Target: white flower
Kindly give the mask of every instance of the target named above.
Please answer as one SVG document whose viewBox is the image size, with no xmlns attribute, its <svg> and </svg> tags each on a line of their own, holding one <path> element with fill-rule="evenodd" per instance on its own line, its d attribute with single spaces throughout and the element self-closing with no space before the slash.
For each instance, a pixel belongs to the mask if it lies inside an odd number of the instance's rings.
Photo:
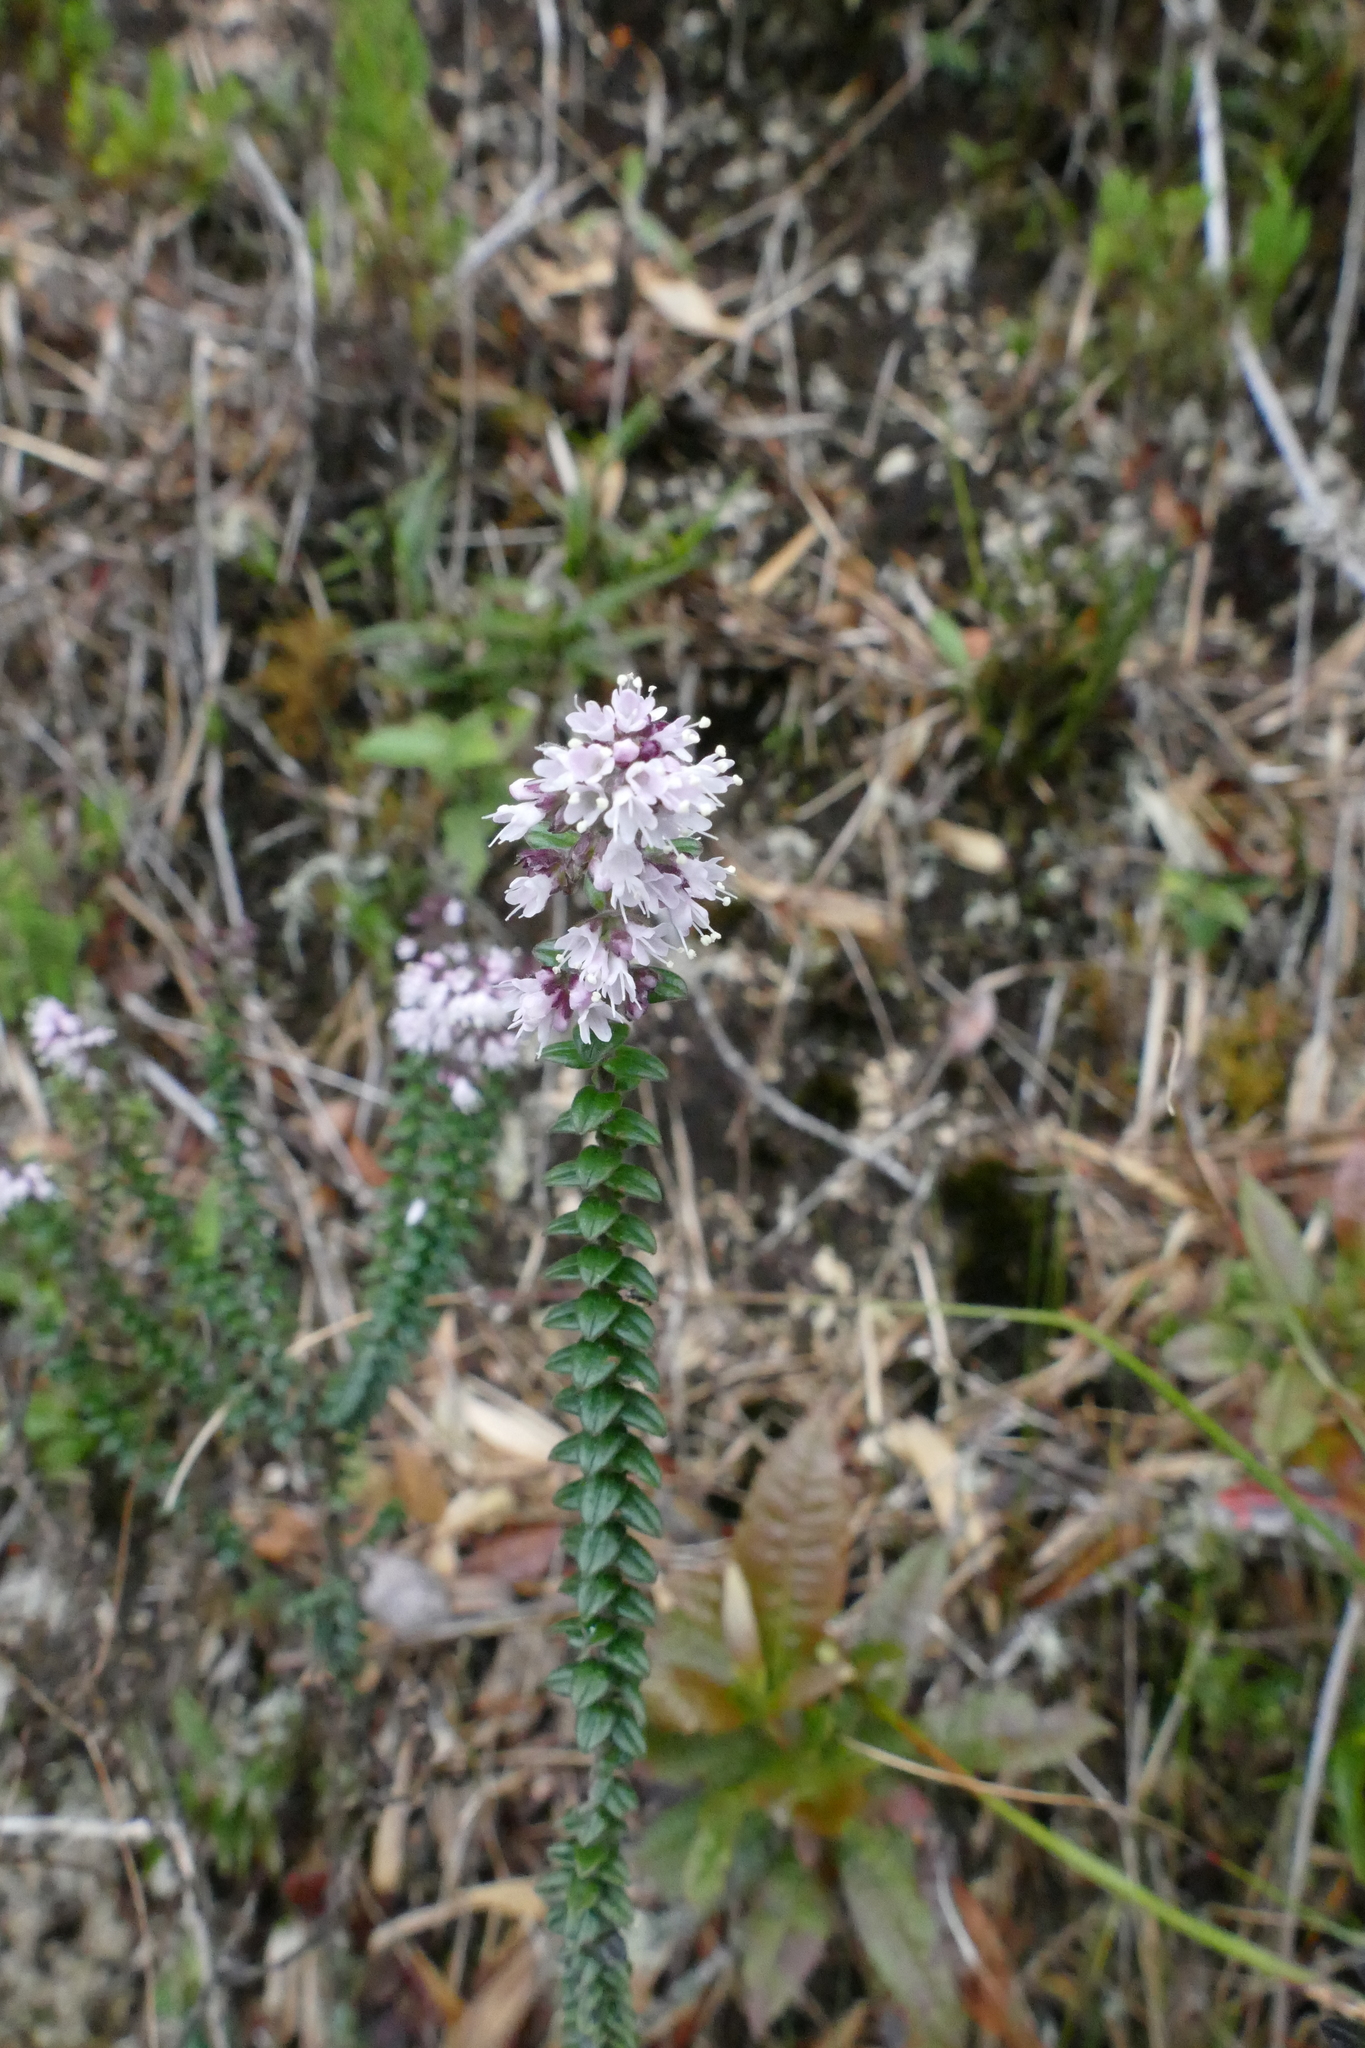
<svg viewBox="0 0 1365 2048">
<path fill-rule="evenodd" d="M 416 1197 L 410 1202 L 404 1216 L 404 1223 L 406 1228 L 411 1229 L 417 1226 L 422 1220 L 426 1214 L 428 1205 L 425 1199 L 421 1197 Z"/>
<path fill-rule="evenodd" d="M 512 785 L 510 802 L 491 815 L 502 826 L 497 841 L 513 841 L 536 829 L 577 833 L 577 845 L 528 853 L 507 892 L 508 904 L 520 915 L 539 915 L 554 894 L 572 895 L 579 884 L 590 880 L 597 916 L 567 932 L 558 945 L 556 968 L 514 982 L 512 1030 L 546 1044 L 575 1031 L 584 1040 L 610 1036 L 610 1024 L 637 1018 L 658 980 L 657 968 L 695 932 L 705 941 L 714 938 L 705 903 L 729 900 L 724 864 L 678 846 L 710 834 L 710 820 L 738 779 L 728 756 L 719 748 L 698 761 L 694 754 L 704 721 L 668 717 L 636 676 L 621 676 L 608 704 L 576 705 L 566 720 L 572 741 L 541 746 L 532 776 Z"/>
<path fill-rule="evenodd" d="M 49 1202 L 60 1200 L 60 1191 L 42 1166 L 36 1162 L 29 1162 L 16 1169 L 0 1167 L 0 1217 L 6 1216 L 14 1209 L 30 1201 Z"/>
<path fill-rule="evenodd" d="M 544 909 L 554 891 L 554 880 L 550 874 L 537 874 L 515 878 L 506 891 L 506 901 L 517 915 L 528 917 L 539 915 Z"/>
<path fill-rule="evenodd" d="M 465 941 L 452 939 L 418 952 L 411 941 L 400 941 L 396 951 L 403 966 L 397 979 L 390 1031 L 403 1051 L 439 1060 L 440 1076 L 457 1108 L 467 1113 L 480 1107 L 479 1078 L 486 1073 L 508 1070 L 519 1057 L 507 984 L 517 965 L 516 955 L 502 947 L 490 947 L 478 952 Z M 456 905 L 456 917 L 448 903 L 442 914 L 445 925 L 457 927 L 464 922 L 464 905 Z"/>
<path fill-rule="evenodd" d="M 28 1035 L 35 1059 L 40 1066 L 80 1082 L 92 1091 L 102 1085 L 103 1076 L 91 1063 L 89 1053 L 113 1041 L 116 1032 L 109 1026 L 85 1024 L 79 1016 L 57 998 L 49 996 L 34 1000 L 27 1012 Z"/>
</svg>

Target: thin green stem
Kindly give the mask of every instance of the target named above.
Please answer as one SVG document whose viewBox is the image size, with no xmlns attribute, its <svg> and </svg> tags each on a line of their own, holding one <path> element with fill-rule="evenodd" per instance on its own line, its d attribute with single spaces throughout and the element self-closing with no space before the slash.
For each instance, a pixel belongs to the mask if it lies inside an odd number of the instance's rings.
<svg viewBox="0 0 1365 2048">
<path fill-rule="evenodd" d="M 1092 1323 L 1069 1312 L 943 1302 L 940 1312 L 950 1317 L 1004 1321 L 1050 1328 L 1082 1337 L 1104 1351 L 1189 1422 L 1219 1450 L 1237 1463 L 1255 1482 L 1273 1495 L 1305 1529 L 1310 1529 L 1332 1552 L 1335 1560 L 1352 1578 L 1365 1583 L 1365 1562 L 1345 1536 L 1304 1501 L 1277 1471 L 1264 1463 L 1222 1425 L 1192 1402 L 1170 1379 Z M 929 1311 L 924 1300 L 904 1298 L 895 1302 L 897 1307 Z"/>
<path fill-rule="evenodd" d="M 1295 1985 L 1328 2009 L 1356 2018 L 1365 2018 L 1365 2000 L 1340 1992 L 1309 1969 L 1183 1909 L 1129 1877 L 1115 1865 L 1043 1823 L 1008 1800 L 987 1792 L 975 1783 L 969 1788 L 984 1808 L 1061 1863 L 1119 1900 L 1224 1958 L 1276 1980 Z M 878 1705 L 879 1718 L 940 1767 L 963 1772 L 953 1757 L 906 1718 L 885 1705 Z M 902 1761 L 891 1751 L 876 1751 L 877 1759 L 889 1768 L 898 1769 Z"/>
</svg>

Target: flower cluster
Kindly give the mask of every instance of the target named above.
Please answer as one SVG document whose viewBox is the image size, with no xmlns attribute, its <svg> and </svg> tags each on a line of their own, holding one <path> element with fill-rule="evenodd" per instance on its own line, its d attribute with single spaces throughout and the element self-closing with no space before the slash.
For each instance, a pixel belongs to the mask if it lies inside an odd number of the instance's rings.
<svg viewBox="0 0 1365 2048">
<path fill-rule="evenodd" d="M 15 1208 L 30 1201 L 49 1202 L 60 1199 L 60 1191 L 42 1166 L 34 1162 L 28 1162 L 15 1169 L 0 1166 L 0 1217 L 5 1217 Z"/>
<path fill-rule="evenodd" d="M 29 1007 L 26 1020 L 30 1044 L 38 1065 L 80 1083 L 92 1091 L 101 1085 L 103 1077 L 90 1061 L 91 1052 L 110 1043 L 116 1035 L 111 1026 L 87 1025 L 76 1013 L 54 996 L 36 999 Z"/>
<path fill-rule="evenodd" d="M 399 942 L 396 955 L 403 964 L 397 980 L 390 1029 L 400 1049 L 435 1059 L 456 1108 L 467 1113 L 478 1108 L 482 1099 L 478 1083 L 480 1076 L 514 1067 L 519 1055 L 516 1035 L 510 1030 L 512 999 L 507 991 L 518 964 L 516 954 L 497 946 L 476 952 L 464 939 L 445 938 L 425 947 L 412 937 Z M 464 906 L 453 898 L 442 908 L 441 923 L 456 931 L 465 919 Z"/>
<path fill-rule="evenodd" d="M 635 676 L 621 676 L 608 704 L 587 703 L 568 715 L 569 743 L 543 745 L 531 775 L 512 784 L 510 801 L 491 814 L 501 828 L 493 842 L 528 842 L 506 900 L 517 915 L 534 916 L 556 895 L 584 890 L 595 913 L 555 942 L 553 964 L 508 984 L 516 1005 L 512 1027 L 521 1035 L 535 1034 L 541 1047 L 577 1032 L 584 1044 L 609 1037 L 613 1023 L 634 1021 L 642 1012 L 669 955 L 696 935 L 704 944 L 714 938 L 705 904 L 729 901 L 724 863 L 701 855 L 700 844 L 728 790 L 740 781 L 723 749 L 694 759 L 700 731 L 709 721 L 667 716 Z"/>
</svg>

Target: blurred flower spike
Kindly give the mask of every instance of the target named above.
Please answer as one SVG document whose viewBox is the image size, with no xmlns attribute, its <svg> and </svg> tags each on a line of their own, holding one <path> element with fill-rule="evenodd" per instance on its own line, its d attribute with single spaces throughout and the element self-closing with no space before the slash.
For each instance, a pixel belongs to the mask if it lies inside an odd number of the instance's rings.
<svg viewBox="0 0 1365 2048">
<path fill-rule="evenodd" d="M 613 1024 L 632 1022 L 642 1014 L 671 952 L 714 940 L 706 904 L 729 902 L 728 869 L 719 859 L 702 857 L 701 844 L 727 792 L 741 781 L 723 749 L 695 759 L 700 732 L 710 721 L 668 716 L 635 676 L 620 676 L 609 703 L 579 705 L 567 718 L 571 741 L 542 746 L 531 775 L 512 784 L 511 801 L 490 815 L 501 827 L 493 843 L 523 842 L 520 871 L 507 890 L 507 902 L 518 916 L 539 915 L 555 895 L 585 895 L 594 914 L 538 950 L 539 972 L 509 982 L 514 1030 L 544 1046 L 577 1033 L 583 1043 L 610 1038 Z"/>
<path fill-rule="evenodd" d="M 91 1062 L 90 1053 L 112 1042 L 116 1034 L 110 1026 L 87 1025 L 80 1016 L 54 996 L 36 999 L 29 1007 L 26 1020 L 30 1045 L 37 1064 L 46 1070 L 57 1073 L 93 1091 L 102 1085 L 103 1076 Z"/>
<path fill-rule="evenodd" d="M 52 1202 L 60 1199 L 60 1191 L 42 1166 L 35 1162 L 28 1162 L 15 1169 L 0 1166 L 0 1218 L 7 1216 L 14 1209 L 29 1202 Z"/>
<path fill-rule="evenodd" d="M 481 950 L 454 936 L 424 947 L 414 938 L 401 939 L 395 951 L 401 964 L 390 1027 L 399 1049 L 434 1059 L 457 1110 L 472 1112 L 481 1105 L 481 1078 L 516 1066 L 519 1058 L 518 1036 L 511 1028 L 513 999 L 508 990 L 520 960 L 511 950 L 494 946 Z M 442 908 L 440 921 L 454 933 L 465 923 L 465 907 L 453 897 Z"/>
</svg>

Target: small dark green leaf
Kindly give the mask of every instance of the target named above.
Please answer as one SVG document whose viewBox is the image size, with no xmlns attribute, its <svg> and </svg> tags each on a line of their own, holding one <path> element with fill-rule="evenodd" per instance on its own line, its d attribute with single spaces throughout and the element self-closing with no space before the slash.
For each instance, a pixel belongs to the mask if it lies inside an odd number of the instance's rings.
<svg viewBox="0 0 1365 2048">
<path fill-rule="evenodd" d="M 549 1329 L 581 1329 L 578 1313 L 579 1304 L 577 1300 L 554 1303 L 546 1312 L 543 1325 Z M 584 1331 L 583 1334 L 591 1336 L 599 1333 L 595 1331 Z"/>
<path fill-rule="evenodd" d="M 583 1134 L 593 1130 L 613 1116 L 622 1107 L 619 1093 L 599 1090 L 587 1084 L 578 1090 L 569 1109 L 552 1126 L 553 1131 L 560 1134 Z"/>
<path fill-rule="evenodd" d="M 617 1560 L 618 1569 L 630 1581 L 644 1585 L 652 1584 L 658 1576 L 658 1567 L 647 1549 L 633 1538 L 624 1536 L 620 1540 L 620 1547 Z"/>
<path fill-rule="evenodd" d="M 574 1159 L 556 1165 L 549 1170 L 545 1177 L 545 1185 L 552 1187 L 577 1187 L 584 1184 L 581 1178 L 579 1160 Z"/>
<path fill-rule="evenodd" d="M 625 1762 L 634 1762 L 644 1756 L 648 1747 L 644 1729 L 617 1716 L 611 1739 L 615 1750 Z M 634 1910 L 627 1899 L 624 1904 L 624 1916 L 628 1919 Z"/>
<path fill-rule="evenodd" d="M 539 1056 L 542 1060 L 578 1070 L 589 1070 L 599 1063 L 601 1056 L 601 1044 L 596 1041 L 585 1047 L 578 1035 L 543 1046 Z"/>
<path fill-rule="evenodd" d="M 615 1387 L 607 1386 L 576 1396 L 577 1410 L 584 1430 L 596 1433 L 604 1431 L 622 1415 L 632 1401 L 642 1397 L 630 1395 Z"/>
<path fill-rule="evenodd" d="M 667 1432 L 666 1420 L 658 1406 L 644 1394 L 632 1390 L 625 1393 L 618 1413 L 620 1421 L 630 1428 L 653 1435 L 664 1436 Z"/>
<path fill-rule="evenodd" d="M 618 1166 L 610 1175 L 607 1183 L 613 1191 L 623 1196 L 658 1202 L 662 1196 L 660 1184 L 654 1174 L 647 1169 L 632 1163 L 625 1163 Z"/>
<path fill-rule="evenodd" d="M 546 1269 L 543 1277 L 547 1280 L 561 1280 L 566 1282 L 590 1284 L 583 1273 L 580 1264 L 581 1253 L 574 1252 L 555 1262 Z"/>
<path fill-rule="evenodd" d="M 661 1060 L 641 1048 L 625 1046 L 610 1054 L 604 1064 L 613 1077 L 624 1087 L 633 1087 L 644 1081 L 665 1082 L 669 1079 L 668 1069 Z"/>
<path fill-rule="evenodd" d="M 591 1371 L 603 1366 L 608 1374 L 616 1368 L 612 1351 L 600 1343 L 581 1341 L 554 1352 L 548 1361 L 549 1369 L 562 1375 L 573 1376 L 578 1385 L 577 1375 L 581 1371 Z"/>
<path fill-rule="evenodd" d="M 634 1379 L 650 1393 L 658 1393 L 660 1386 L 659 1375 L 648 1353 L 627 1344 L 618 1329 L 614 1334 L 614 1340 L 619 1347 L 619 1376 L 623 1379 Z"/>
<path fill-rule="evenodd" d="M 606 1334 L 626 1311 L 619 1297 L 609 1292 L 589 1289 L 582 1294 L 575 1305 L 577 1313 L 577 1326 L 582 1336 L 590 1340 Z"/>
<path fill-rule="evenodd" d="M 577 1161 L 577 1184 L 588 1190 L 610 1183 L 614 1192 L 617 1175 L 632 1170 L 622 1162 L 620 1153 L 613 1147 L 591 1144 L 581 1152 Z"/>
<path fill-rule="evenodd" d="M 626 1146 L 640 1145 L 657 1146 L 661 1144 L 661 1136 L 656 1126 L 641 1114 L 629 1109 L 620 1109 L 604 1127 L 604 1135 L 617 1145 Z"/>
<path fill-rule="evenodd" d="M 603 1285 L 612 1279 L 622 1262 L 620 1256 L 611 1248 L 600 1244 L 583 1249 L 578 1255 L 579 1274 L 584 1284 L 591 1287 Z"/>
<path fill-rule="evenodd" d="M 628 1482 L 610 1474 L 600 1474 L 577 1483 L 582 1488 L 576 1508 L 586 1525 L 600 1525 L 614 1517 L 626 1494 Z"/>
<path fill-rule="evenodd" d="M 653 1626 L 657 1617 L 653 1599 L 638 1587 L 622 1586 L 618 1590 L 609 1610 L 613 1618 L 619 1625 L 647 1629 Z"/>
<path fill-rule="evenodd" d="M 632 1489 L 620 1508 L 620 1517 L 625 1526 L 647 1536 L 660 1537 L 664 1534 L 662 1518 L 654 1502 L 637 1489 Z"/>
<path fill-rule="evenodd" d="M 661 1483 L 662 1474 L 657 1462 L 648 1448 L 634 1439 L 628 1438 L 615 1457 L 615 1470 L 629 1474 L 646 1486 L 655 1487 Z"/>
<path fill-rule="evenodd" d="M 581 1392 L 587 1392 L 618 1376 L 619 1368 L 614 1357 L 601 1345 L 584 1346 L 584 1350 L 597 1354 L 572 1367 L 573 1384 Z"/>
<path fill-rule="evenodd" d="M 631 1441 L 627 1431 L 615 1425 L 610 1425 L 602 1432 L 582 1432 L 575 1440 L 579 1448 L 578 1461 L 585 1474 L 608 1471 L 614 1466 L 623 1447 Z"/>
<path fill-rule="evenodd" d="M 603 1237 L 621 1217 L 620 1205 L 606 1196 L 598 1195 L 585 1200 L 575 1213 L 580 1234 L 590 1241 Z"/>
<path fill-rule="evenodd" d="M 657 984 L 649 998 L 650 1003 L 680 1000 L 684 999 L 688 993 L 687 984 L 681 976 L 671 970 L 665 969 L 659 971 Z"/>
<path fill-rule="evenodd" d="M 644 1310 L 633 1304 L 626 1304 L 622 1309 L 613 1326 L 616 1335 L 622 1343 L 646 1351 L 652 1347 L 655 1334 L 653 1322 Z"/>
<path fill-rule="evenodd" d="M 555 1673 L 556 1678 L 567 1676 L 567 1684 L 557 1688 L 570 1698 L 576 1708 L 586 1707 L 596 1703 L 612 1691 L 615 1683 L 612 1673 L 598 1663 L 585 1661 L 569 1667 L 567 1674 Z"/>
<path fill-rule="evenodd" d="M 629 1288 L 650 1302 L 658 1299 L 658 1286 L 653 1276 L 638 1262 L 630 1258 L 623 1258 L 618 1261 L 612 1277 L 614 1285 L 620 1288 Z"/>
<path fill-rule="evenodd" d="M 628 1541 L 613 1525 L 583 1525 L 577 1549 L 579 1569 L 586 1572 L 602 1572 L 617 1564 Z"/>
<path fill-rule="evenodd" d="M 576 1730 L 579 1743 L 582 1748 L 592 1750 L 599 1748 L 611 1737 L 615 1723 L 615 1714 L 610 1706 L 594 1705 L 579 1710 L 576 1722 Z"/>
<path fill-rule="evenodd" d="M 615 1575 L 577 1575 L 571 1586 L 572 1594 L 580 1614 L 587 1618 L 611 1612 L 616 1605 L 619 1589 Z"/>
<path fill-rule="evenodd" d="M 533 828 L 526 836 L 524 842 L 528 848 L 536 850 L 571 850 L 577 845 L 580 835 L 577 831 L 554 832 L 543 828 Z"/>
<path fill-rule="evenodd" d="M 622 1213 L 610 1233 L 613 1242 L 653 1254 L 657 1249 L 657 1239 L 649 1225 L 642 1219 L 627 1213 Z"/>
</svg>

